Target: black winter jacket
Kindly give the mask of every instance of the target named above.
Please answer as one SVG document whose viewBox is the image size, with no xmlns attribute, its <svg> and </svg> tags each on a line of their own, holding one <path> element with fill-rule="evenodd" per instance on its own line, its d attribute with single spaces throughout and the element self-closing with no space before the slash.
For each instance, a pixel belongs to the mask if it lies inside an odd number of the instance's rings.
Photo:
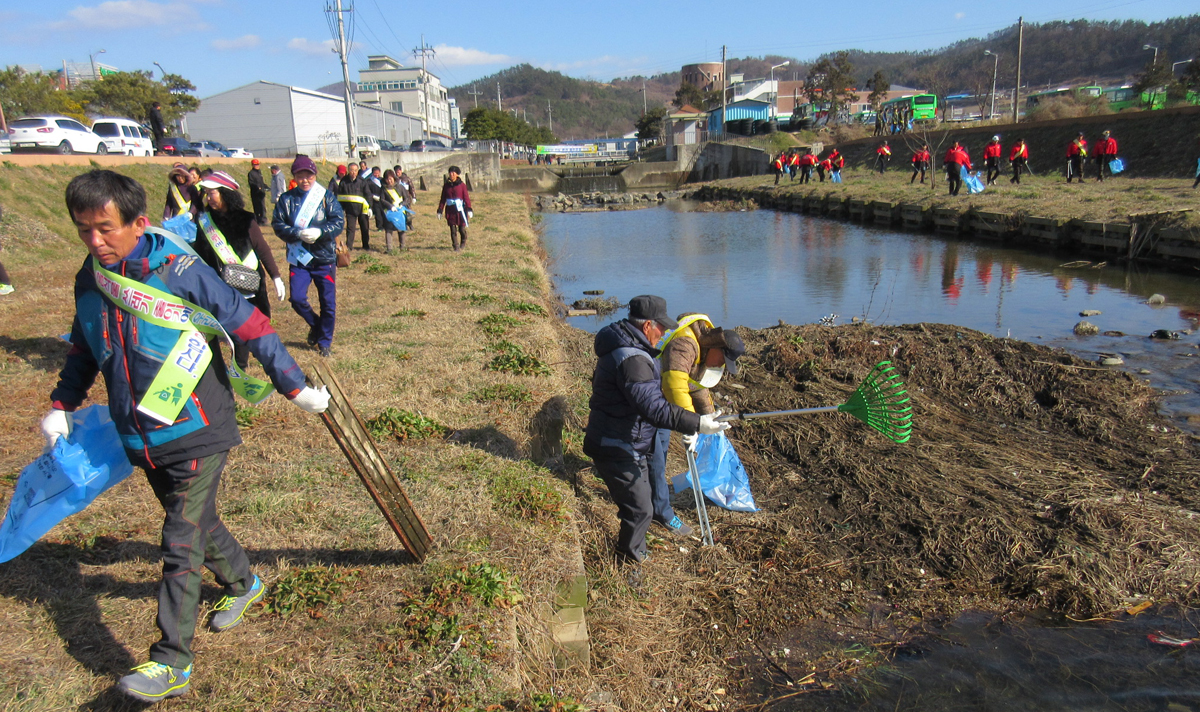
<svg viewBox="0 0 1200 712">
<path fill-rule="evenodd" d="M 652 450 L 656 431 L 661 428 L 692 434 L 699 430 L 699 415 L 670 403 L 663 395 L 657 358 L 659 351 L 649 344 L 643 333 L 627 320 L 621 320 L 600 330 L 595 337 L 594 348 L 598 361 L 593 378 L 593 390 L 590 402 L 590 415 L 585 437 L 584 452 L 593 457 L 602 452 L 598 448 L 617 447 L 643 456 Z"/>
</svg>

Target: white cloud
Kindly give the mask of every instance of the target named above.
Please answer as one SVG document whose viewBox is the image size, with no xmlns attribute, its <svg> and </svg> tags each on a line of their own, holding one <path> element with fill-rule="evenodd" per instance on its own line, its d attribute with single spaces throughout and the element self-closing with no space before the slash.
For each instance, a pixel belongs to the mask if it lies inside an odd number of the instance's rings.
<svg viewBox="0 0 1200 712">
<path fill-rule="evenodd" d="M 966 17 L 966 13 L 962 12 L 957 12 L 959 13 L 955 13 L 954 17 L 956 20 L 960 20 L 965 18 Z"/>
<path fill-rule="evenodd" d="M 241 37 L 233 39 L 216 39 L 211 42 L 211 46 L 215 49 L 224 51 L 235 50 L 242 50 L 256 48 L 261 44 L 261 40 L 258 35 L 248 34 Z"/>
<path fill-rule="evenodd" d="M 293 38 L 286 43 L 288 48 L 308 55 L 324 57 L 329 55 L 333 51 L 335 43 L 331 38 L 323 41 L 316 41 L 305 38 Z"/>
<path fill-rule="evenodd" d="M 68 12 L 68 19 L 53 23 L 51 27 L 59 29 L 92 31 L 133 29 L 142 27 L 171 25 L 186 26 L 190 29 L 201 29 L 198 16 L 188 2 L 155 3 L 148 0 L 108 0 L 94 6 L 79 6 Z"/>
<path fill-rule="evenodd" d="M 489 53 L 481 50 L 450 46 L 443 44 L 434 47 L 437 60 L 446 66 L 464 66 L 506 63 L 513 62 L 512 58 L 506 55 Z"/>
</svg>

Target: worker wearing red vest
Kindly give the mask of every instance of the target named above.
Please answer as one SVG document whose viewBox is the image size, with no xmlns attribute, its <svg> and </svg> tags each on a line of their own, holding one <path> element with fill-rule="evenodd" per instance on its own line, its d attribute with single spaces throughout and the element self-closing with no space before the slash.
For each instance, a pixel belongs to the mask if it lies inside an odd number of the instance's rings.
<svg viewBox="0 0 1200 712">
<path fill-rule="evenodd" d="M 995 185 L 995 179 L 1000 175 L 999 163 L 1002 153 L 1002 149 L 999 136 L 995 134 L 985 148 L 984 153 L 984 157 L 987 171 L 986 178 L 986 185 Z"/>
<path fill-rule="evenodd" d="M 1024 139 L 1020 139 L 1010 150 L 1009 159 L 1013 173 L 1010 183 L 1019 185 L 1021 173 L 1025 168 L 1029 155 L 1027 146 Z"/>
<path fill-rule="evenodd" d="M 946 170 L 949 189 L 949 195 L 957 196 L 961 188 L 963 168 L 969 172 L 972 168 L 967 150 L 956 140 L 944 156 L 943 163 Z"/>
<path fill-rule="evenodd" d="M 926 145 L 914 153 L 911 160 L 913 171 L 910 183 L 911 185 L 916 179 L 919 172 L 920 174 L 920 182 L 924 184 L 926 176 L 926 172 L 930 165 L 931 157 L 928 145 Z"/>
<path fill-rule="evenodd" d="M 805 184 L 809 183 L 813 169 L 817 164 L 817 159 L 816 155 L 812 153 L 812 149 L 808 148 L 804 155 L 799 157 L 800 175 L 800 183 Z"/>
<path fill-rule="evenodd" d="M 791 180 L 794 181 L 800 165 L 800 155 L 799 151 L 794 150 L 789 153 L 789 159 L 788 168 Z"/>
<path fill-rule="evenodd" d="M 1087 143 L 1082 132 L 1079 132 L 1078 137 L 1069 144 L 1066 152 L 1066 156 L 1068 160 L 1067 171 L 1067 183 L 1071 182 L 1073 178 L 1077 178 L 1080 184 L 1084 182 L 1083 173 L 1083 163 L 1087 156 Z"/>
<path fill-rule="evenodd" d="M 876 161 L 876 167 L 880 174 L 884 173 L 887 164 L 890 160 L 892 152 L 886 140 L 876 149 L 877 156 Z"/>
<path fill-rule="evenodd" d="M 844 168 L 845 162 L 844 158 L 835 147 L 831 152 L 828 158 L 834 171 L 839 171 Z"/>
<path fill-rule="evenodd" d="M 1093 145 L 1093 151 L 1097 165 L 1097 179 L 1103 182 L 1106 168 L 1109 174 L 1113 176 L 1109 163 L 1116 158 L 1117 150 L 1117 143 L 1116 139 L 1111 137 L 1110 132 L 1106 130 L 1102 133 L 1102 138 Z"/>
<path fill-rule="evenodd" d="M 820 182 L 824 182 L 826 174 L 833 170 L 830 158 L 827 157 L 819 162 L 816 167 L 816 168 Z"/>
<path fill-rule="evenodd" d="M 778 185 L 781 176 L 783 172 L 786 158 L 785 157 L 786 154 L 781 153 L 772 163 L 772 170 L 775 174 L 775 185 Z"/>
</svg>

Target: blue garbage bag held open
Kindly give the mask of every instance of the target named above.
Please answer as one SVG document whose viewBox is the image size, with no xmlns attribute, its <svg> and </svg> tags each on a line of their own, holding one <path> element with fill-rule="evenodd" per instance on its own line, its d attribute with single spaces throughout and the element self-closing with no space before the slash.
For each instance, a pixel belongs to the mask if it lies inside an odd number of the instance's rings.
<svg viewBox="0 0 1200 712">
<path fill-rule="evenodd" d="M 407 230 L 407 215 L 413 212 L 409 209 L 404 207 L 391 210 L 385 212 L 385 218 L 394 226 L 397 231 L 403 232 Z"/>
<path fill-rule="evenodd" d="M 1122 158 L 1116 157 L 1109 161 L 1108 166 L 1112 174 L 1119 174 L 1125 170 L 1125 164 Z"/>
<path fill-rule="evenodd" d="M 10 560 L 23 552 L 65 518 L 82 510 L 104 491 L 128 477 L 133 470 L 109 415 L 108 406 L 94 405 L 73 414 L 74 426 L 70 436 L 59 439 L 51 450 L 24 468 L 20 475 L 5 517 L 0 526 L 0 563 Z"/>
<path fill-rule="evenodd" d="M 715 505 L 734 511 L 750 512 L 758 511 L 749 484 L 748 476 L 732 444 L 723 432 L 715 435 L 699 435 L 695 457 L 702 492 Z M 689 472 L 684 472 L 671 480 L 677 493 L 691 487 Z"/>
<path fill-rule="evenodd" d="M 973 174 L 968 171 L 965 166 L 960 166 L 960 173 L 962 180 L 966 185 L 970 194 L 976 194 L 984 192 L 985 186 L 982 180 L 978 177 L 978 173 Z"/>
<path fill-rule="evenodd" d="M 166 231 L 182 237 L 188 244 L 192 244 L 196 242 L 198 229 L 196 224 L 192 219 L 190 213 L 185 212 L 162 222 L 162 229 Z"/>
</svg>

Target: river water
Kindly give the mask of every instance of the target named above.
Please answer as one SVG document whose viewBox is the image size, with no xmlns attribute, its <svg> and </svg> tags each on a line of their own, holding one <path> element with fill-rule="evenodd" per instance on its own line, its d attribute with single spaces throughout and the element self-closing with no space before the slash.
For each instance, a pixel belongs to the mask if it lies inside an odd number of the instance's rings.
<svg viewBox="0 0 1200 712">
<path fill-rule="evenodd" d="M 583 297 L 584 290 L 599 290 L 624 302 L 641 293 L 663 295 L 671 312 L 695 311 L 709 314 L 718 325 L 763 328 L 780 322 L 804 325 L 835 314 L 838 325 L 859 317 L 880 325 L 929 322 L 959 325 L 995 335 L 1066 348 L 1090 361 L 1112 354 L 1167 394 L 1162 409 L 1183 427 L 1200 431 L 1186 419 L 1200 413 L 1198 335 L 1182 333 L 1196 328 L 1200 314 L 1200 280 L 1191 274 L 1119 265 L 1096 266 L 1104 257 L 1091 257 L 1091 266 L 1062 267 L 1082 256 L 1040 253 L 922 233 L 907 233 L 801 215 L 764 210 L 720 213 L 693 212 L 686 201 L 644 210 L 544 214 L 543 244 L 550 256 L 556 286 L 566 304 Z M 1124 334 L 1078 337 L 1072 331 L 1086 309 L 1102 313 L 1085 318 L 1105 332 Z M 571 324 L 594 332 L 625 313 L 603 317 L 572 318 Z M 1178 341 L 1153 340 L 1148 336 L 1159 329 L 1180 333 Z M 1155 293 L 1166 297 L 1162 306 L 1145 303 Z"/>
<path fill-rule="evenodd" d="M 1119 354 L 1128 369 L 1167 393 L 1162 410 L 1181 427 L 1196 430 L 1186 416 L 1200 413 L 1200 347 L 1193 333 L 1168 341 L 1147 338 L 1157 329 L 1179 332 L 1195 329 L 1200 315 L 1200 280 L 1191 274 L 1117 265 L 1070 267 L 1062 266 L 1082 256 L 1046 254 L 926 234 L 904 233 L 795 214 L 769 211 L 699 213 L 682 203 L 640 211 L 544 214 L 543 243 L 550 257 L 557 290 L 568 305 L 591 289 L 626 302 L 634 295 L 653 292 L 666 298 L 671 312 L 706 312 L 718 325 L 760 328 L 779 323 L 808 324 L 834 314 L 839 325 L 858 317 L 880 325 L 920 322 L 947 323 L 1069 350 L 1089 360 Z M 1197 624 L 1185 616 L 1135 619 L 1111 624 L 1065 624 L 1059 619 L 1000 619 L 968 612 L 934 634 L 917 649 L 907 649 L 847 692 L 793 696 L 771 706 L 771 710 L 1200 710 L 1200 650 L 1168 648 L 1148 643 L 1146 634 L 1160 628 L 1182 638 L 1197 635 Z M 1072 331 L 1085 309 L 1102 312 L 1087 319 L 1104 331 L 1124 334 L 1078 337 Z M 625 313 L 605 317 L 573 318 L 570 323 L 593 332 Z M 1160 306 L 1145 303 L 1156 292 L 1166 298 Z M 759 684 L 768 699 L 795 689 L 768 692 Z"/>
</svg>

